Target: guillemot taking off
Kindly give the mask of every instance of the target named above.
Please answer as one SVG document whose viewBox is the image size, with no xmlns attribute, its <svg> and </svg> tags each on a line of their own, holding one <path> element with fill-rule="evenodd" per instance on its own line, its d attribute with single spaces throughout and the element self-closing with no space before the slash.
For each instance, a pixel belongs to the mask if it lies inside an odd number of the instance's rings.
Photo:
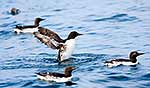
<svg viewBox="0 0 150 88">
<path fill-rule="evenodd" d="M 105 61 L 104 64 L 109 67 L 112 67 L 122 65 L 134 65 L 138 64 L 138 62 L 136 58 L 137 56 L 145 54 L 143 53 L 139 53 L 136 51 L 132 51 L 129 55 L 129 59 L 116 59 L 108 61 Z"/>
<path fill-rule="evenodd" d="M 34 25 L 22 26 L 20 26 L 16 25 L 16 29 L 15 27 L 14 32 L 18 34 L 23 33 L 32 33 L 38 31 L 38 27 L 40 22 L 44 20 L 45 19 L 40 18 L 36 18 L 34 22 Z"/>
<path fill-rule="evenodd" d="M 76 69 L 73 67 L 68 67 L 66 68 L 65 69 L 64 74 L 60 73 L 51 72 L 39 73 L 35 73 L 37 74 L 37 78 L 41 79 L 42 80 L 49 81 L 62 82 L 67 82 L 71 80 L 72 76 L 72 71 Z"/>
<path fill-rule="evenodd" d="M 39 27 L 39 28 L 38 32 L 35 32 L 33 33 L 35 36 L 36 37 L 43 43 L 47 45 L 49 47 L 53 49 L 55 49 L 59 50 L 58 52 L 58 56 L 57 58 L 59 62 L 61 62 L 69 58 L 70 58 L 70 57 L 73 52 L 75 45 L 75 38 L 78 36 L 82 35 L 75 31 L 70 32 L 70 33 L 67 38 L 63 40 L 64 39 L 62 39 L 54 32 L 45 28 Z"/>
</svg>

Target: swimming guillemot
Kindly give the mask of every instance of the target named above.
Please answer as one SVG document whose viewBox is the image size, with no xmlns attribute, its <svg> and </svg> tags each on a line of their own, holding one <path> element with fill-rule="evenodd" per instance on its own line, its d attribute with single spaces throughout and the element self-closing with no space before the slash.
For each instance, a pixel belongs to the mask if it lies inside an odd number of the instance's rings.
<svg viewBox="0 0 150 88">
<path fill-rule="evenodd" d="M 69 58 L 70 58 L 70 57 L 73 52 L 73 50 L 75 46 L 75 38 L 80 35 L 82 35 L 75 31 L 73 31 L 67 36 L 69 37 L 63 40 L 64 39 L 62 39 L 54 32 L 45 28 L 39 27 L 39 28 L 38 32 L 34 32 L 35 37 L 37 37 L 41 42 L 45 44 L 49 47 L 53 49 L 55 49 L 59 50 L 58 52 L 58 56 L 57 58 L 59 62 L 61 62 Z"/>
<path fill-rule="evenodd" d="M 15 15 L 19 14 L 21 11 L 20 10 L 16 8 L 12 8 L 10 12 L 10 14 Z"/>
<path fill-rule="evenodd" d="M 136 58 L 137 56 L 145 54 L 143 53 L 139 53 L 136 51 L 132 51 L 129 55 L 129 59 L 116 59 L 108 61 L 103 62 L 105 63 L 105 65 L 109 66 L 107 67 L 112 67 L 122 65 L 134 65 L 138 64 L 138 62 Z"/>
<path fill-rule="evenodd" d="M 37 78 L 41 79 L 42 80 L 49 81 L 62 82 L 67 82 L 71 80 L 72 76 L 72 71 L 76 69 L 73 67 L 68 67 L 66 68 L 65 69 L 64 74 L 60 73 L 51 72 L 39 73 L 35 73 L 37 74 Z"/>
<path fill-rule="evenodd" d="M 15 27 L 14 32 L 18 34 L 23 33 L 32 33 L 38 31 L 38 27 L 40 22 L 41 21 L 45 20 L 41 18 L 36 18 L 34 22 L 34 25 L 22 26 L 20 26 L 16 25 L 16 29 Z"/>
</svg>

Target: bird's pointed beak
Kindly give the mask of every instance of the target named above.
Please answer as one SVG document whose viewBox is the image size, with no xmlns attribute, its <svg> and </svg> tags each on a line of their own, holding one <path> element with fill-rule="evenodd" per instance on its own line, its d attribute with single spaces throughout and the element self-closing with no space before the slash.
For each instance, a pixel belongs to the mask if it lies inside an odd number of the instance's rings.
<svg viewBox="0 0 150 88">
<path fill-rule="evenodd" d="M 83 34 L 78 33 L 78 36 L 83 35 Z"/>
<path fill-rule="evenodd" d="M 41 19 L 41 21 L 45 20 L 46 19 Z"/>
<path fill-rule="evenodd" d="M 138 55 L 143 55 L 145 53 L 138 53 Z"/>
</svg>

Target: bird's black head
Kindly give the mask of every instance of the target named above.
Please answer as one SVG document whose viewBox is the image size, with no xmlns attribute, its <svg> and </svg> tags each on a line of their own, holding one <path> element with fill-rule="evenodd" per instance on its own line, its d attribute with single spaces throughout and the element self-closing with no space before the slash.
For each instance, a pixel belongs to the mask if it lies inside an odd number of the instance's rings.
<svg viewBox="0 0 150 88">
<path fill-rule="evenodd" d="M 72 71 L 75 70 L 75 67 L 69 66 L 70 67 L 66 67 L 65 72 L 65 76 L 67 77 L 71 76 Z"/>
<path fill-rule="evenodd" d="M 35 21 L 35 26 L 39 26 L 39 22 L 45 20 L 45 19 L 40 18 L 36 18 Z"/>
<path fill-rule="evenodd" d="M 143 55 L 145 53 L 140 53 L 136 51 L 132 51 L 129 56 L 132 62 L 133 59 L 133 62 L 136 62 L 136 57 L 140 55 Z"/>
<path fill-rule="evenodd" d="M 39 21 L 39 22 L 44 20 L 46 19 L 39 18 L 34 19 L 38 21 Z"/>
<path fill-rule="evenodd" d="M 81 34 L 75 31 L 74 31 L 70 32 L 70 33 L 67 39 L 73 39 L 77 37 L 77 36 L 84 35 L 82 34 Z"/>
</svg>

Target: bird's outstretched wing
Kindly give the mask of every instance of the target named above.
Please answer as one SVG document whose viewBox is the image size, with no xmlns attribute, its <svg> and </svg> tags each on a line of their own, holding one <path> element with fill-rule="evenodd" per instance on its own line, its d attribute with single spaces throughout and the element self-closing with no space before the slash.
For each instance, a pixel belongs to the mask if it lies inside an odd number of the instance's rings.
<svg viewBox="0 0 150 88">
<path fill-rule="evenodd" d="M 53 49 L 59 49 L 60 45 L 62 45 L 64 40 L 61 39 L 57 34 L 52 31 L 45 28 L 39 27 L 39 28 L 38 32 L 35 32 L 33 33 L 35 36 L 37 38 L 43 43 L 49 47 Z"/>
<path fill-rule="evenodd" d="M 43 43 L 49 47 L 53 49 L 58 49 L 59 45 L 60 44 L 47 36 L 43 35 L 38 32 L 34 32 L 33 34 L 34 34 L 37 39 L 38 39 Z"/>
<path fill-rule="evenodd" d="M 59 35 L 54 32 L 48 29 L 42 27 L 38 27 L 39 30 L 37 30 L 41 33 L 40 34 L 47 36 L 52 39 L 53 39 L 58 42 L 60 43 L 64 43 L 65 41 L 58 36 Z"/>
</svg>

